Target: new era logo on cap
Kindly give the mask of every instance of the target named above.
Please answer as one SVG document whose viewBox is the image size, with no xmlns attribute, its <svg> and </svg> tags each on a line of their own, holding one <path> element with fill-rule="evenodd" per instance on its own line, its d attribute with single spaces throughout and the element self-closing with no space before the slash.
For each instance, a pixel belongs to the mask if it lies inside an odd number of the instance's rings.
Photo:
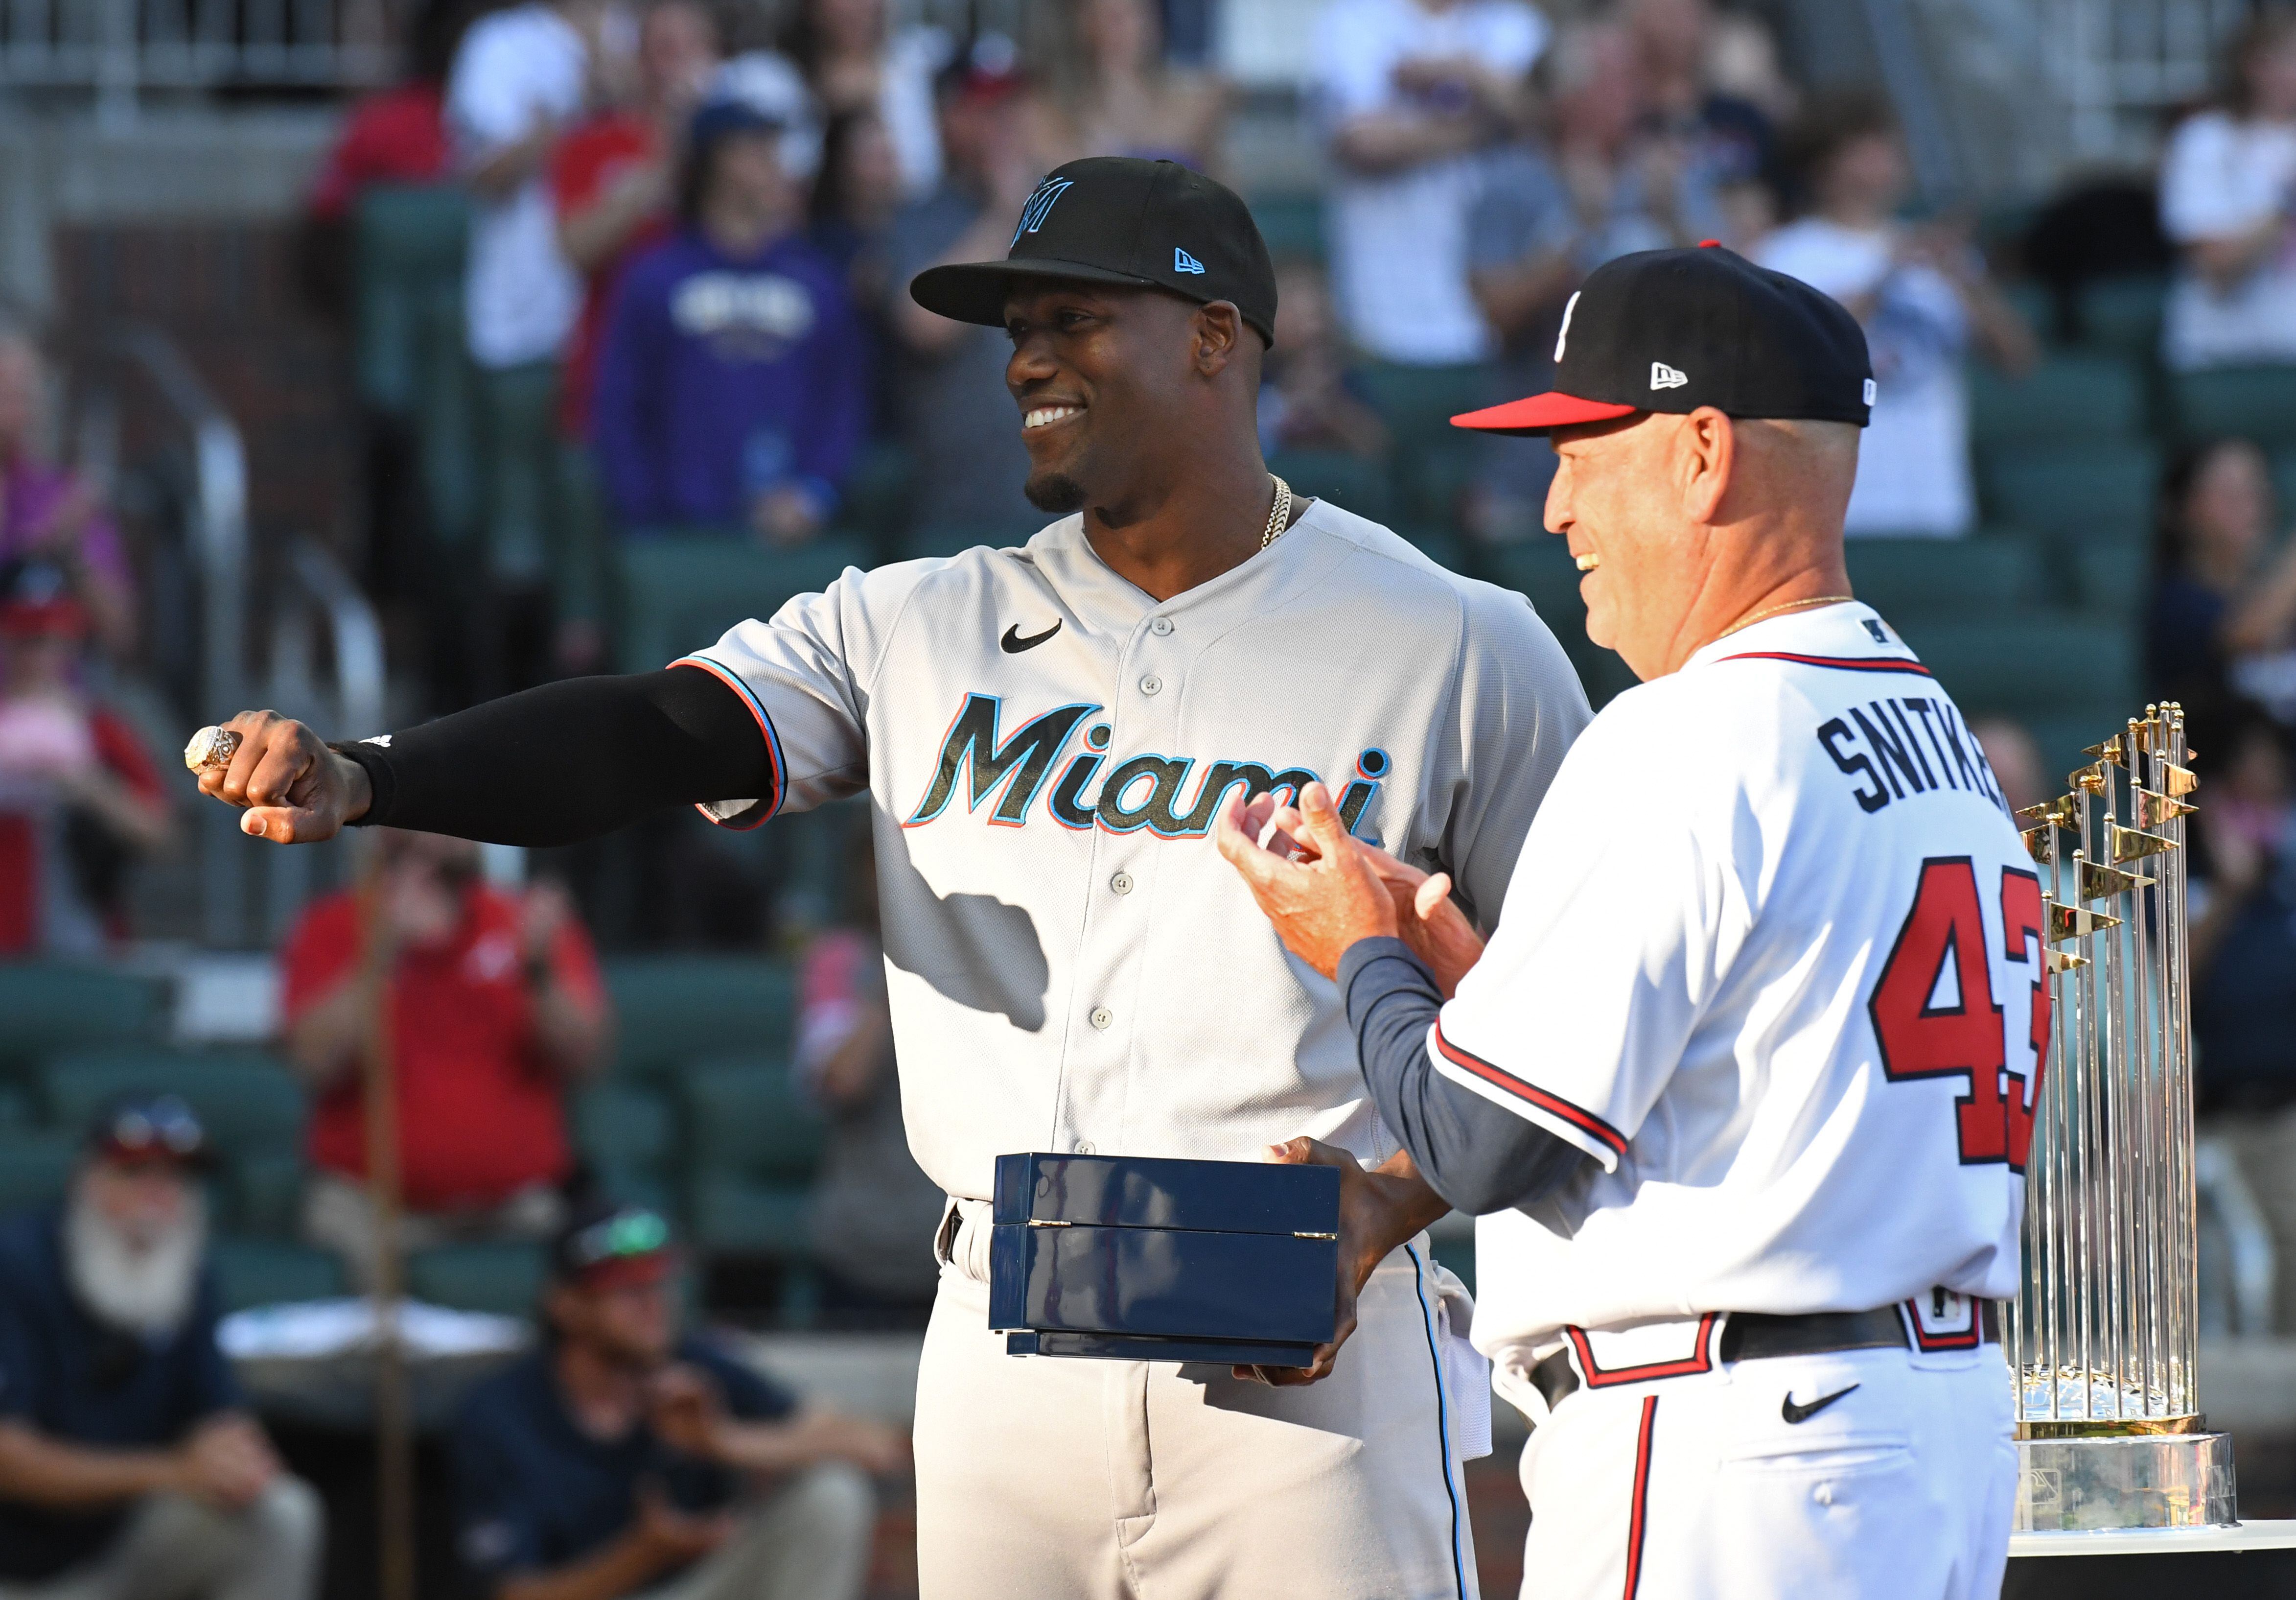
<svg viewBox="0 0 2296 1600">
<path fill-rule="evenodd" d="M 1206 269 L 1202 263 L 1188 253 L 1185 250 L 1176 247 L 1174 253 L 1174 270 L 1177 273 L 1201 275 L 1205 274 Z"/>
<path fill-rule="evenodd" d="M 1710 406 L 1733 418 L 1823 421 L 1866 426 L 1875 390 L 1864 333 L 1846 308 L 1813 287 L 1710 243 L 1698 249 L 1645 251 L 1614 258 L 1592 272 L 1566 307 L 1555 346 L 1554 386 L 1551 391 L 1452 419 L 1458 426 L 1505 433 L 1534 434 L 1657 412 L 1685 415 Z"/>
</svg>

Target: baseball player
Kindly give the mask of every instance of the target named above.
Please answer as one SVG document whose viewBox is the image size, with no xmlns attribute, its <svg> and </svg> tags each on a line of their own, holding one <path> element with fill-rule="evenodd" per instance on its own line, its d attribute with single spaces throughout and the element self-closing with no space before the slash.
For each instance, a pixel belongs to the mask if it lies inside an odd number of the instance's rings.
<svg viewBox="0 0 2296 1600">
<path fill-rule="evenodd" d="M 1253 409 L 1276 302 L 1267 250 L 1237 196 L 1173 163 L 1095 158 L 1054 170 L 1027 203 L 1006 260 L 932 268 L 911 290 L 929 310 L 1005 327 L 1034 503 L 1062 517 L 1021 546 L 856 571 L 654 674 L 568 681 L 333 751 L 266 712 L 234 719 L 244 743 L 204 789 L 247 809 L 246 831 L 279 841 L 324 836 L 349 820 L 541 845 L 594 834 L 676 801 L 734 828 L 864 791 L 873 804 L 890 995 L 911 1149 L 953 1202 L 931 1245 L 945 1264 L 920 1376 L 916 1422 L 921 1588 L 927 1596 L 1468 1596 L 1476 1591 L 1459 1465 L 1487 1424 L 1488 1384 L 1464 1339 L 1464 1292 L 1430 1261 L 1420 1229 L 1442 1210 L 1367 1099 L 1335 989 L 1283 950 L 1208 839 L 1230 798 L 1329 784 L 1349 828 L 1457 884 L 1469 916 L 1495 919 L 1534 810 L 1588 711 L 1562 651 L 1520 596 L 1452 576 L 1389 532 L 1329 504 L 1298 502 L 1261 462 Z M 987 1326 L 988 1199 L 998 1153 L 1034 1150 L 1251 1160 L 1298 1135 L 1291 1157 L 1344 1162 L 1347 1340 L 1271 1383 L 1195 1366 L 1012 1358 Z"/>
<path fill-rule="evenodd" d="M 1841 530 L 1874 387 L 1857 323 L 1817 291 L 1715 248 L 1629 255 L 1592 274 L 1567 311 L 1554 391 L 1458 420 L 1498 433 L 1550 432 L 1561 462 L 1546 513 L 1584 570 L 1589 630 L 1644 680 L 1605 708 L 1570 753 L 1529 832 L 1505 915 L 1485 949 L 1445 900 L 1439 876 L 1398 907 L 1390 880 L 1312 785 L 1298 808 L 1233 807 L 1219 838 L 1295 953 L 1338 978 L 1375 1104 L 1440 1194 L 1480 1214 L 1475 1339 L 1536 1429 L 1521 1469 L 1533 1514 L 1525 1565 L 1544 1596 L 1992 1596 L 2003 1580 L 2016 1472 L 1995 1303 L 2017 1291 L 2022 1180 L 2049 1026 L 2040 886 L 1990 772 L 1956 707 L 1884 620 L 1849 595 Z"/>
</svg>

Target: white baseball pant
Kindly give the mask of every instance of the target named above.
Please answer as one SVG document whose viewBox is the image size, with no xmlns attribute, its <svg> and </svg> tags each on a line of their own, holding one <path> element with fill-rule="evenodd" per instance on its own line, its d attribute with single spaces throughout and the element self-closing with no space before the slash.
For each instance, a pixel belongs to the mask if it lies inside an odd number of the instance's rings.
<svg viewBox="0 0 2296 1600">
<path fill-rule="evenodd" d="M 2003 1581 L 2017 1477 L 2010 1380 L 1997 1344 L 1944 1354 L 1881 1349 L 1736 1361 L 1695 1374 L 1570 1392 L 1535 1430 L 1520 1468 L 1534 1520 L 1526 1547 L 1524 1595 L 1545 1600 L 1769 1600 L 1784 1596 L 1824 1596 L 1837 1600 L 1995 1600 Z M 1841 1397 L 1793 1423 L 1787 1402 L 1804 1408 L 1841 1391 Z"/>
<path fill-rule="evenodd" d="M 1461 1448 L 1488 1449 L 1461 1436 L 1441 1278 L 1422 1237 L 1383 1261 L 1362 1291 L 1358 1326 L 1327 1379 L 1309 1387 L 1275 1388 L 1233 1378 L 1225 1367 L 1005 1355 L 1004 1335 L 988 1331 L 984 1255 L 961 1233 L 943 1272 L 920 1371 L 914 1427 L 921 1600 L 1013 1600 L 1017 1596 L 1081 1600 L 1191 1600 L 1314 1594 L 1320 1600 L 1474 1600 L 1479 1594 L 1461 1471 Z"/>
</svg>

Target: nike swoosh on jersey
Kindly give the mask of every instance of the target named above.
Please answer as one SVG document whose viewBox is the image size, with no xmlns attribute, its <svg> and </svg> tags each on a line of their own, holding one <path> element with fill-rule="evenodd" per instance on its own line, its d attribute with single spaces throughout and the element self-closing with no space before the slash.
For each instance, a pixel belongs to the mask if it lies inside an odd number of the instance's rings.
<svg viewBox="0 0 2296 1600">
<path fill-rule="evenodd" d="M 1019 635 L 1017 624 L 1009 626 L 999 640 L 1001 649 L 1006 653 L 1017 654 L 1030 649 L 1048 640 L 1061 629 L 1061 621 L 1057 619 L 1052 627 L 1038 634 L 1023 637 Z"/>
<path fill-rule="evenodd" d="M 1802 1424 L 1861 1386 L 1854 1383 L 1845 1388 L 1805 1404 L 1795 1403 L 1789 1391 L 1782 1404 L 1781 1414 L 1787 1424 Z"/>
</svg>

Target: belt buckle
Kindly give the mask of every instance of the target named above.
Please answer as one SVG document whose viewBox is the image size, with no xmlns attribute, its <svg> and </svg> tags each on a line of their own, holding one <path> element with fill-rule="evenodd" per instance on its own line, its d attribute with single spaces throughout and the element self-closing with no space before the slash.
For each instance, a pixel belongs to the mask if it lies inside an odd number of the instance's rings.
<svg viewBox="0 0 2296 1600">
<path fill-rule="evenodd" d="M 1983 1341 L 1985 1330 L 1981 1300 L 1938 1286 L 1902 1302 L 1916 1350 L 1926 1353 L 1975 1350 Z"/>
</svg>

